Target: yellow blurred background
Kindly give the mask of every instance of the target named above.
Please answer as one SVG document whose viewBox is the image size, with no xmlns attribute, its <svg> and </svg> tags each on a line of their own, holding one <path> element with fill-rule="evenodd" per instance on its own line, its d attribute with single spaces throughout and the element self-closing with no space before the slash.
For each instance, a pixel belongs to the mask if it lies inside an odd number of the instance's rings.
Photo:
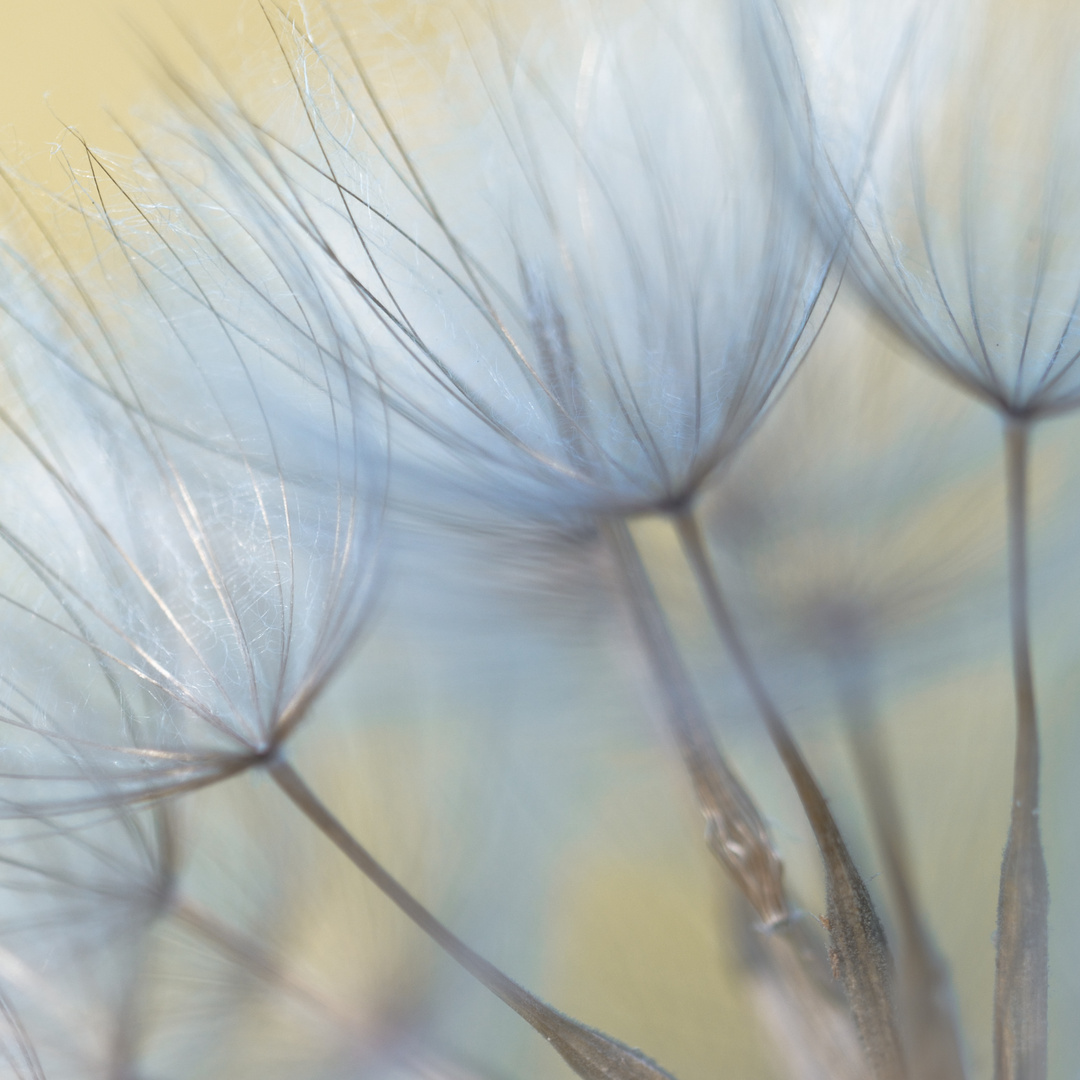
<svg viewBox="0 0 1080 1080">
<path fill-rule="evenodd" d="M 254 0 L 185 0 L 171 5 L 155 0 L 3 0 L 0 40 L 0 147 L 5 157 L 29 165 L 36 177 L 48 170 L 49 157 L 69 126 L 79 131 L 89 142 L 106 150 L 124 151 L 125 146 L 106 110 L 124 114 L 153 98 L 160 83 L 153 49 L 163 53 L 187 75 L 198 64 L 192 51 L 184 42 L 180 26 L 216 56 L 227 57 L 241 47 L 244 40 L 267 29 L 260 5 Z"/>
</svg>

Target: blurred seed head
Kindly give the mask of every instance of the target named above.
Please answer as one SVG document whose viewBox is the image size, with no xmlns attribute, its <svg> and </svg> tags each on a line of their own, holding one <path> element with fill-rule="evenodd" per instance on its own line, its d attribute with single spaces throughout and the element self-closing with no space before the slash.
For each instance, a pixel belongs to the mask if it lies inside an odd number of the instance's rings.
<svg viewBox="0 0 1080 1080">
<path fill-rule="evenodd" d="M 2 285 L 6 350 L 0 406 L 5 467 L 2 481 L 0 589 L 8 633 L 0 650 L 7 813 L 108 798 L 135 800 L 204 783 L 241 768 L 291 731 L 352 643 L 362 622 L 370 589 L 384 470 L 372 452 L 371 417 L 352 397 L 348 379 L 312 351 L 279 354 L 280 339 L 250 336 L 205 302 L 216 278 L 237 270 L 212 258 L 190 231 L 154 218 L 91 157 L 86 181 L 100 202 L 73 210 L 98 249 L 78 266 L 61 254 L 36 264 L 14 249 L 4 251 Z M 119 221 L 101 201 L 107 188 L 128 214 Z M 46 243 L 57 242 L 38 219 Z"/>
<path fill-rule="evenodd" d="M 792 20 L 824 167 L 843 223 L 850 209 L 856 217 L 854 269 L 868 296 L 929 360 L 971 393 L 1008 415 L 1035 417 L 1067 411 L 1080 399 L 1077 250 L 1080 197 L 1075 156 L 1080 115 L 1080 83 L 1074 62 L 1080 26 L 1071 10 L 1046 11 L 1046 6 L 971 0 L 945 6 L 916 3 L 893 5 L 883 21 L 858 4 L 795 4 Z"/>
<path fill-rule="evenodd" d="M 279 19 L 276 32 L 289 61 L 299 117 L 290 127 L 276 115 L 256 126 L 243 103 L 214 112 L 215 135 L 202 137 L 226 206 L 244 206 L 268 249 L 288 252 L 296 271 L 317 280 L 332 340 L 344 363 L 364 372 L 409 427 L 394 426 L 398 478 L 404 489 L 411 469 L 427 505 L 474 499 L 536 518 L 575 512 L 632 513 L 686 500 L 747 435 L 811 340 L 835 288 L 832 251 L 790 194 L 791 140 L 761 138 L 762 115 L 746 92 L 749 66 L 763 63 L 733 9 L 690 4 L 660 17 L 642 8 L 600 4 L 569 9 L 550 27 L 518 31 L 496 15 L 487 23 L 464 11 L 433 52 L 448 99 L 416 103 L 344 27 L 315 45 L 307 29 Z"/>
</svg>

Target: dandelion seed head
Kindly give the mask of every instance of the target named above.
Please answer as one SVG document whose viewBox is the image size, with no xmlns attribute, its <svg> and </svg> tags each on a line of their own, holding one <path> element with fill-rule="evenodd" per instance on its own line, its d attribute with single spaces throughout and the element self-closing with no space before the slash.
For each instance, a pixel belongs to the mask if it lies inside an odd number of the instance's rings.
<svg viewBox="0 0 1080 1080">
<path fill-rule="evenodd" d="M 154 923 L 168 906 L 177 865 L 177 849 L 171 823 L 158 809 L 150 813 L 123 808 L 56 821 L 41 818 L 3 822 L 0 839 L 0 1034 L 0 1055 L 6 1075 L 82 1077 L 126 1069 L 142 1018 L 132 1000 L 143 977 L 143 962 Z"/>
<path fill-rule="evenodd" d="M 0 245 L 0 851 L 0 1072 L 16 1077 L 305 1076 L 476 1080 L 561 1070 L 549 1041 L 578 1075 L 669 1075 L 626 1048 L 646 1040 L 682 1077 L 713 1068 L 765 1076 L 755 1004 L 792 1077 L 964 1076 L 962 1039 L 935 942 L 940 933 L 974 1040 L 988 1046 L 993 873 L 971 850 L 960 806 L 1007 780 L 985 751 L 1011 696 L 985 663 L 982 623 L 954 648 L 950 605 L 1001 553 L 982 533 L 997 486 L 941 448 L 994 418 L 961 398 L 934 439 L 929 398 L 876 371 L 864 400 L 851 360 L 867 343 L 844 339 L 784 411 L 770 409 L 829 310 L 849 247 L 863 293 L 946 371 L 1003 412 L 1033 418 L 1073 400 L 1042 362 L 1055 332 L 1071 348 L 1069 163 L 1058 109 L 1025 130 L 1023 109 L 968 90 L 983 37 L 957 39 L 918 1 L 878 13 L 861 3 L 735 4 L 745 22 L 695 0 L 666 13 L 631 0 L 598 0 L 535 12 L 397 5 L 265 11 L 273 63 L 249 93 L 208 59 L 209 91 L 175 76 L 168 131 L 135 136 L 135 167 L 82 151 L 69 189 L 42 215 L 20 200 L 43 256 Z M 754 907 L 741 964 L 717 964 L 715 858 Z M 366 623 L 376 565 L 391 615 L 349 679 L 328 685 Z M 925 920 L 902 848 L 909 811 L 919 878 L 937 844 L 953 845 Z M 840 745 L 820 726 L 802 736 L 821 696 L 846 724 L 866 805 L 856 810 Z M 1040 1023 L 1038 971 L 999 1036 Z M 542 1004 L 561 997 L 566 970 L 583 1014 L 628 1047 Z M 736 723 L 752 704 L 775 741 L 779 763 Z M 878 722 L 906 735 L 894 794 Z M 386 477 L 393 562 L 374 561 Z M 715 1022 L 717 1007 L 741 1029 L 746 1066 Z M 928 798 L 899 803 L 917 755 Z M 84 237 L 67 249 L 51 216 L 77 221 Z M 756 458 L 734 453 L 769 410 Z M 656 711 L 687 775 L 648 724 Z M 1018 169 L 1018 148 L 1054 168 Z M 797 893 L 825 918 L 800 917 Z M 1008 966 L 1009 919 L 996 939 Z"/>
<path fill-rule="evenodd" d="M 838 5 L 838 23 L 854 16 L 855 25 L 839 45 L 822 29 L 817 47 L 804 48 L 808 87 L 823 160 L 840 187 L 839 201 L 857 217 L 854 267 L 869 297 L 940 370 L 1006 415 L 1037 416 L 1064 411 L 1080 400 L 1076 358 L 1080 348 L 1076 262 L 1080 200 L 1075 157 L 1080 87 L 1074 66 L 1078 27 L 1070 13 L 1054 20 L 1027 6 L 970 0 L 933 9 L 918 3 L 897 8 L 905 15 L 888 37 L 861 23 L 849 5 Z M 850 116 L 852 99 L 867 103 L 857 119 Z"/>
<path fill-rule="evenodd" d="M 6 758 L 13 771 L 4 800 L 11 811 L 78 801 L 78 792 L 113 777 L 112 796 L 137 799 L 206 782 L 265 751 L 295 725 L 356 636 L 369 596 L 381 482 L 368 420 L 316 356 L 244 332 L 242 312 L 226 316 L 211 305 L 215 279 L 259 266 L 258 252 L 237 247 L 230 262 L 199 251 L 191 221 L 185 237 L 140 210 L 133 220 L 112 219 L 105 205 L 86 224 L 97 231 L 98 254 L 87 266 L 49 276 L 10 256 L 5 331 L 13 346 L 6 357 L 4 421 L 3 604 L 13 630 L 0 657 L 0 695 L 8 745 L 27 752 Z M 113 309 L 108 291 L 95 294 L 103 275 L 125 302 Z M 98 191 L 110 184 L 121 206 L 132 207 L 122 189 L 97 178 Z"/>
<path fill-rule="evenodd" d="M 691 4 L 664 18 L 600 5 L 579 11 L 557 37 L 534 27 L 520 39 L 501 22 L 479 28 L 470 19 L 452 46 L 448 79 L 456 93 L 439 137 L 392 92 L 396 84 L 347 37 L 318 52 L 282 27 L 310 131 L 305 139 L 276 134 L 236 149 L 214 144 L 226 197 L 278 207 L 274 246 L 294 245 L 333 301 L 324 311 L 345 361 L 369 371 L 395 412 L 394 447 L 403 475 L 430 476 L 428 501 L 471 498 L 537 517 L 583 512 L 626 513 L 688 499 L 744 439 L 809 343 L 827 304 L 832 253 L 788 193 L 786 154 L 760 135 L 761 116 L 746 93 L 743 42 L 735 19 Z M 306 95 L 313 67 L 336 94 Z"/>
</svg>

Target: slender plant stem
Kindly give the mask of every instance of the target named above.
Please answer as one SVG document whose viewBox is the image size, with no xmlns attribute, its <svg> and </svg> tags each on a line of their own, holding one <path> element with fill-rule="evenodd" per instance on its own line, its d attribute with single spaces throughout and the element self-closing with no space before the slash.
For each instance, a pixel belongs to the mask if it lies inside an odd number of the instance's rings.
<svg viewBox="0 0 1080 1080">
<path fill-rule="evenodd" d="M 446 953 L 543 1036 L 583 1080 L 673 1080 L 672 1076 L 639 1052 L 558 1012 L 545 1004 L 468 946 L 403 887 L 359 842 L 330 811 L 284 758 L 277 754 L 265 763 L 268 773 L 296 806 L 393 904 Z"/>
<path fill-rule="evenodd" d="M 901 824 L 898 800 L 876 722 L 868 717 L 868 709 L 856 706 L 848 697 L 841 705 L 857 774 L 869 812 L 872 829 L 885 868 L 885 877 L 891 893 L 898 931 L 901 937 L 921 951 L 928 940 L 912 883 L 906 838 Z"/>
<path fill-rule="evenodd" d="M 643 648 L 664 702 L 668 727 L 678 748 L 706 821 L 706 839 L 710 848 L 749 901 L 764 926 L 772 928 L 787 925 L 793 912 L 784 888 L 782 863 L 772 844 L 762 815 L 727 763 L 711 731 L 706 716 L 626 523 L 620 519 L 604 523 L 607 539 L 623 579 L 623 586 Z"/>
<path fill-rule="evenodd" d="M 682 546 L 718 633 L 747 688 L 797 792 L 820 849 L 826 878 L 827 921 L 833 956 L 867 1050 L 869 1064 L 875 1078 L 895 1080 L 906 1076 L 903 1051 L 893 1012 L 891 960 L 880 919 L 825 798 L 757 670 L 726 603 L 697 522 L 692 512 L 686 509 L 673 517 Z"/>
<path fill-rule="evenodd" d="M 772 845 L 760 811 L 725 761 L 630 531 L 624 520 L 605 522 L 605 531 L 623 580 L 623 588 L 646 657 L 663 700 L 668 727 L 679 750 L 706 822 L 706 843 L 746 897 L 758 920 L 770 932 L 750 947 L 763 980 L 775 984 L 788 1007 L 787 1020 L 806 1035 L 805 1046 L 813 1046 L 814 1061 L 844 1062 L 834 1069 L 835 1080 L 863 1079 L 866 1075 L 857 1032 L 845 998 L 830 971 L 830 961 L 818 937 L 791 902 L 784 887 L 782 862 Z M 784 1041 L 792 1039 L 792 1030 L 783 1031 Z"/>
<path fill-rule="evenodd" d="M 964 1058 L 948 972 L 927 929 L 914 888 L 899 804 L 862 664 L 856 678 L 844 673 L 838 677 L 841 712 L 845 722 L 858 776 L 891 893 L 899 937 L 901 962 L 899 974 L 901 1023 L 909 1069 L 920 1080 L 964 1080 Z M 844 667 L 850 667 L 850 657 L 839 658 Z M 851 641 L 850 650 L 858 647 Z"/>
<path fill-rule="evenodd" d="M 1027 421 L 1006 421 L 1005 440 L 1009 550 L 1010 615 L 1016 704 L 1016 735 L 1012 808 L 1009 832 L 1002 865 L 998 912 L 998 934 L 994 1013 L 994 1080 L 1044 1080 L 1047 1074 L 1048 930 L 1049 890 L 1039 822 L 1039 744 L 1030 639 L 1027 543 L 1028 467 L 1030 430 Z"/>
</svg>

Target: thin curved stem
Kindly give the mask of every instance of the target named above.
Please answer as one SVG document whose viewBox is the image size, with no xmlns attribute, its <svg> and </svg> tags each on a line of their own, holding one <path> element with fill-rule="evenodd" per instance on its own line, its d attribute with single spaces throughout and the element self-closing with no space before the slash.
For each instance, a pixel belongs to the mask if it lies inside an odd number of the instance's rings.
<svg viewBox="0 0 1080 1080">
<path fill-rule="evenodd" d="M 779 1040 L 797 1056 L 809 1056 L 817 1063 L 829 1063 L 836 1080 L 866 1078 L 859 1037 L 846 1001 L 831 974 L 829 958 L 820 940 L 786 892 L 781 859 L 773 847 L 761 813 L 724 758 L 628 526 L 624 520 L 608 520 L 603 528 L 622 578 L 622 587 L 649 665 L 663 701 L 668 728 L 680 752 L 706 822 L 706 844 L 742 892 L 758 920 L 752 942 L 748 942 L 744 957 L 760 986 L 780 1004 Z"/>
<path fill-rule="evenodd" d="M 865 670 L 856 677 L 838 676 L 840 706 L 861 787 L 892 900 L 900 943 L 899 1004 L 902 1033 L 910 1072 L 921 1080 L 963 1080 L 966 1074 L 962 1044 L 948 971 L 933 941 L 916 894 L 900 809 Z"/>
<path fill-rule="evenodd" d="M 868 1061 L 875 1080 L 900 1080 L 907 1075 L 892 1004 L 892 966 L 884 931 L 868 891 L 856 867 L 826 799 L 757 670 L 726 603 L 695 517 L 687 510 L 674 514 L 675 527 L 716 629 L 747 688 L 797 792 L 820 849 L 826 880 L 827 925 L 834 959 L 867 1051 Z"/>
<path fill-rule="evenodd" d="M 762 815 L 727 763 L 709 727 L 706 715 L 681 657 L 626 522 L 612 519 L 603 525 L 610 548 L 614 554 L 634 622 L 657 685 L 663 697 L 668 727 L 680 752 L 706 822 L 706 837 L 709 847 L 750 902 L 764 927 L 780 927 L 789 921 L 793 912 L 783 885 L 783 866 L 772 844 Z"/>
<path fill-rule="evenodd" d="M 439 947 L 543 1036 L 582 1080 L 674 1080 L 672 1076 L 642 1054 L 597 1031 L 587 1027 L 549 1007 L 468 946 L 403 887 L 336 818 L 285 759 L 279 756 L 268 760 L 266 767 L 271 777 L 294 804 L 387 898 Z"/>
<path fill-rule="evenodd" d="M 1010 615 L 1016 707 L 1016 736 L 1011 820 L 1000 880 L 994 1012 L 994 1080 L 1044 1080 L 1047 1074 L 1048 934 L 1049 889 L 1039 823 L 1039 743 L 1030 640 L 1027 540 L 1028 466 L 1030 432 L 1028 422 L 1007 420 L 1005 431 L 1005 455 L 1007 486 Z"/>
</svg>

